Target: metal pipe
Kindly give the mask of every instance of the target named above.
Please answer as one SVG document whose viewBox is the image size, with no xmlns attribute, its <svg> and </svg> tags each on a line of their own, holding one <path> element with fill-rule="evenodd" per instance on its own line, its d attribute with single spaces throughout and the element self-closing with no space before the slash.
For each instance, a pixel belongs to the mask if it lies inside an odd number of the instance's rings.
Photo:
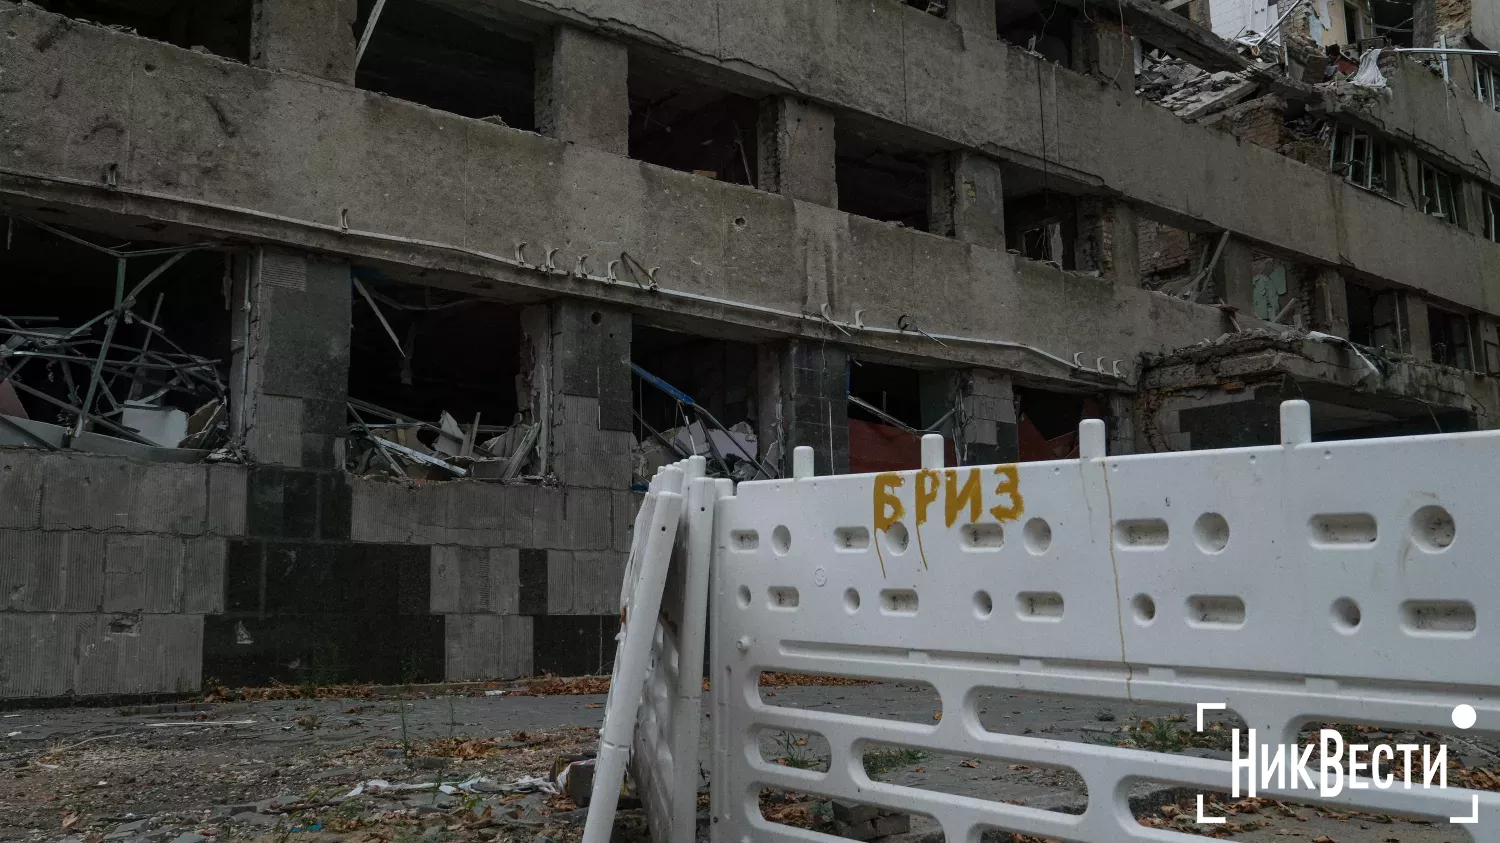
<svg viewBox="0 0 1500 843">
<path fill-rule="evenodd" d="M 354 67 L 356 71 L 372 37 L 377 23 L 382 13 L 386 0 L 376 0 L 361 36 L 358 44 L 354 61 Z"/>
<path fill-rule="evenodd" d="M 81 417 L 86 415 L 101 426 L 117 433 L 122 437 L 138 443 L 158 448 L 162 447 L 157 443 L 149 441 L 130 429 L 109 421 L 102 417 L 83 413 L 80 409 L 68 404 L 18 381 L 13 381 L 12 385 L 16 388 L 21 390 L 61 409 L 75 413 L 79 413 Z"/>
</svg>

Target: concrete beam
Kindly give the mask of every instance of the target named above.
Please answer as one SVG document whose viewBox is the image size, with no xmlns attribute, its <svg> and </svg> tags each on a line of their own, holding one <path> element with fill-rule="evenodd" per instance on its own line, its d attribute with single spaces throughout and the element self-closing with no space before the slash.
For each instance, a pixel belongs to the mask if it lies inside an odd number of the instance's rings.
<svg viewBox="0 0 1500 843">
<path fill-rule="evenodd" d="M 252 66 L 266 69 L 299 73 L 343 84 L 354 84 L 355 67 L 357 0 L 253 0 L 251 7 L 252 24 L 250 57 Z"/>
<path fill-rule="evenodd" d="M 576 296 L 733 325 L 762 336 L 836 336 L 853 346 L 1095 383 L 1070 368 L 1073 354 L 1130 362 L 1140 351 L 1177 347 L 1224 331 L 1217 311 L 1022 260 L 1015 256 L 845 214 L 829 208 L 660 168 L 529 133 L 446 114 L 370 93 L 250 68 L 97 27 L 76 25 L 44 54 L 28 47 L 54 16 L 24 8 L 11 19 L 19 37 L 0 42 L 0 56 L 39 84 L 0 94 L 0 108 L 21 118 L 0 128 L 10 154 L 0 169 L 0 200 L 6 207 L 71 209 L 145 236 L 171 224 L 184 236 L 286 242 L 306 251 L 333 254 L 481 296 Z M 656 288 L 581 279 L 567 273 L 586 254 L 588 271 L 601 276 L 608 261 L 626 250 L 646 267 L 659 266 Z M 846 337 L 815 315 L 826 302 L 838 320 L 852 322 L 857 310 L 869 330 Z M 560 273 L 512 266 L 518 242 L 530 244 L 523 257 L 536 266 L 551 247 Z M 902 314 L 930 334 L 947 336 L 943 346 L 896 327 Z M 1064 362 L 1008 344 L 954 341 L 959 336 L 1032 346 Z M 74 79 L 51 105 L 41 102 L 59 79 Z M 348 324 L 330 309 L 317 331 L 327 341 L 327 324 Z M 125 131 L 91 132 L 97 120 L 114 121 Z M 1423 250 L 1435 260 L 1466 254 L 1434 247 Z M 210 91 L 217 109 L 204 98 L 182 98 L 181 90 Z M 117 186 L 105 189 L 100 176 L 114 164 Z M 412 156 L 410 138 L 422 138 L 424 155 Z M 141 68 L 172 66 L 171 78 Z M 327 355 L 304 355 L 307 366 Z"/>
<path fill-rule="evenodd" d="M 940 140 L 1051 172 L 1122 196 L 1159 216 L 1235 231 L 1248 240 L 1321 264 L 1348 266 L 1360 274 L 1429 292 L 1464 306 L 1500 313 L 1500 247 L 1356 188 L 1327 173 L 1217 131 L 1190 124 L 1129 92 L 1100 86 L 1093 78 L 1061 70 L 1001 41 L 965 37 L 957 25 L 896 4 L 835 0 L 810 5 L 800 0 L 773 0 L 752 4 L 718 4 L 697 0 L 696 13 L 669 14 L 651 0 L 620 0 L 603 17 L 590 0 L 517 0 L 543 15 L 580 22 L 668 48 L 751 78 L 757 88 L 765 86 L 887 120 Z M 1129 0 L 1125 14 L 1134 34 L 1156 41 L 1140 27 L 1154 22 L 1159 29 L 1181 28 L 1182 38 L 1204 40 L 1193 59 L 1209 69 L 1243 70 L 1246 61 L 1208 31 L 1145 0 Z M 1313 89 L 1270 74 L 1255 77 L 1278 93 L 1315 101 Z M 1099 1 L 1113 14 L 1116 3 Z"/>
<path fill-rule="evenodd" d="M 757 184 L 759 189 L 796 199 L 834 207 L 838 204 L 835 170 L 834 114 L 829 110 L 794 97 L 774 96 L 761 100 L 757 128 Z"/>
<path fill-rule="evenodd" d="M 1085 196 L 1078 200 L 1078 243 L 1076 265 L 1081 271 L 1095 270 L 1119 283 L 1135 286 L 1140 284 L 1141 270 L 1137 214 L 1127 203 L 1109 198 Z"/>
<path fill-rule="evenodd" d="M 624 44 L 575 27 L 563 25 L 556 27 L 538 43 L 535 65 L 535 117 L 538 131 L 544 135 L 622 155 L 628 154 L 629 119 L 628 80 L 628 56 Z"/>
</svg>

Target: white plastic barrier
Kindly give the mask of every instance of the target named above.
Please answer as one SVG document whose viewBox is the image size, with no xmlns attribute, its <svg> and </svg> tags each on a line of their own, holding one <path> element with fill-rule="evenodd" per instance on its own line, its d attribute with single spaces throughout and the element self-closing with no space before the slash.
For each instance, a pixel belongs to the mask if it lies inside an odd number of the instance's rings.
<svg viewBox="0 0 1500 843">
<path fill-rule="evenodd" d="M 687 482 L 685 516 L 681 519 L 651 644 L 651 658 L 633 746 L 632 767 L 635 783 L 645 808 L 654 840 L 660 843 L 692 843 L 695 837 L 700 763 L 699 751 L 703 670 L 705 653 L 714 504 L 718 497 L 732 493 L 732 481 L 704 478 L 705 458 L 696 456 L 678 463 Z"/>
<path fill-rule="evenodd" d="M 1453 731 L 1455 705 L 1477 710 L 1477 733 L 1500 731 L 1500 634 L 1490 625 L 1500 612 L 1500 470 L 1500 431 L 1312 444 L 1306 403 L 1283 405 L 1283 446 L 1107 458 L 1102 422 L 1083 423 L 1079 460 L 943 469 L 940 443 L 924 442 L 923 470 L 877 475 L 812 477 L 810 454 L 799 453 L 791 480 L 740 483 L 736 496 L 720 499 L 715 517 L 712 839 L 718 841 L 816 840 L 822 836 L 761 819 L 759 789 L 773 787 L 934 816 L 949 840 L 972 841 L 989 828 L 1073 841 L 1186 840 L 1190 835 L 1140 826 L 1125 798 L 1135 782 L 1156 781 L 1227 793 L 1231 783 L 1229 762 L 986 731 L 974 703 L 984 689 L 1021 690 L 1143 702 L 1223 705 L 1242 716 L 1263 744 L 1289 744 L 1305 721 L 1372 722 Z M 875 742 L 940 753 L 1073 769 L 1087 785 L 1088 809 L 1072 815 L 883 783 L 865 775 L 861 756 Z M 756 688 L 762 670 L 847 675 L 931 683 L 942 701 L 942 719 L 919 724 L 768 705 Z M 1438 820 L 1477 817 L 1462 829 L 1479 841 L 1500 840 L 1500 793 L 1393 787 L 1347 790 L 1328 800 L 1306 789 L 1264 788 L 1261 794 Z M 782 766 L 762 759 L 757 738 L 763 729 L 818 733 L 828 740 L 833 758 L 827 773 Z"/>
<path fill-rule="evenodd" d="M 630 753 L 633 731 L 648 670 L 651 638 L 657 620 L 683 505 L 684 469 L 668 465 L 653 478 L 634 523 L 634 533 L 622 591 L 621 608 L 624 624 L 617 638 L 617 651 L 600 743 L 584 837 L 585 843 L 607 843 L 611 836 L 618 799 Z"/>
</svg>

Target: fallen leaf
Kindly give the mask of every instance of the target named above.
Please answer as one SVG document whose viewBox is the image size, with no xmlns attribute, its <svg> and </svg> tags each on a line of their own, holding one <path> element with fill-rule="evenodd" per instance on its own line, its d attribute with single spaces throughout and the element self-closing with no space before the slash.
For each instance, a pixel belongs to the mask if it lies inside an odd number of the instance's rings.
<svg viewBox="0 0 1500 843">
<path fill-rule="evenodd" d="M 965 760 L 959 763 L 961 767 L 970 768 L 977 768 L 979 764 L 973 761 Z"/>
<path fill-rule="evenodd" d="M 1338 843 L 1335 839 L 1327 835 L 1321 835 L 1313 839 L 1313 843 Z"/>
<path fill-rule="evenodd" d="M 942 717 L 942 713 L 943 712 L 939 711 L 934 713 L 933 720 L 940 721 Z"/>
<path fill-rule="evenodd" d="M 75 812 L 69 811 L 64 816 L 62 820 L 61 827 L 64 830 L 70 829 L 77 824 L 81 816 Z"/>
</svg>

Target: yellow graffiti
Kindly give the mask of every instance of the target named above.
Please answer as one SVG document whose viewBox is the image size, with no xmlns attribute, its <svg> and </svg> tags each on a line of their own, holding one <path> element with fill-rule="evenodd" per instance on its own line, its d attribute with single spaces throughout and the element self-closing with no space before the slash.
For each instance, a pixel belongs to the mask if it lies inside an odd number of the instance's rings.
<svg viewBox="0 0 1500 843">
<path fill-rule="evenodd" d="M 1019 476 L 1015 464 L 995 466 L 994 474 L 1001 479 L 995 488 L 995 494 L 1009 498 L 1009 505 L 999 504 L 989 509 L 990 513 L 1000 522 L 1018 519 L 1024 510 L 1024 501 L 1019 489 Z"/>
<path fill-rule="evenodd" d="M 904 515 L 904 506 L 894 490 L 904 485 L 904 481 L 897 473 L 883 473 L 876 476 L 874 490 L 875 530 L 886 531 Z"/>
<path fill-rule="evenodd" d="M 921 529 L 928 520 L 931 507 L 936 503 L 942 489 L 944 524 L 951 529 L 967 508 L 967 523 L 976 523 L 981 519 L 985 497 L 979 468 L 969 468 L 961 481 L 958 469 L 933 470 L 924 469 L 914 472 L 913 511 L 917 544 L 923 567 L 928 567 Z M 879 533 L 888 533 L 907 513 L 905 505 L 897 492 L 905 486 L 905 480 L 899 473 L 888 472 L 875 475 L 873 490 L 874 542 L 884 578 L 886 572 Z M 1019 473 L 1016 464 L 998 465 L 993 470 L 998 481 L 993 493 L 997 499 L 987 512 L 999 522 L 1014 521 L 1024 513 L 1025 502 L 1020 490 Z"/>
<path fill-rule="evenodd" d="M 966 503 L 969 508 L 969 524 L 979 521 L 982 508 L 982 489 L 979 468 L 971 468 L 967 477 L 960 489 L 957 478 L 959 473 L 954 469 L 948 469 L 944 472 L 946 476 L 945 499 L 945 525 L 950 528 L 955 524 L 958 515 Z"/>
<path fill-rule="evenodd" d="M 917 472 L 915 486 L 915 520 L 918 525 L 926 523 L 928 507 L 937 501 L 941 478 L 938 472 L 934 470 L 922 470 Z"/>
<path fill-rule="evenodd" d="M 873 539 L 882 571 L 882 577 L 886 578 L 886 571 L 880 546 L 880 533 L 887 531 L 904 515 L 904 506 L 894 491 L 905 483 L 897 473 L 883 473 L 876 476 L 874 486 L 874 510 L 875 532 Z"/>
</svg>

